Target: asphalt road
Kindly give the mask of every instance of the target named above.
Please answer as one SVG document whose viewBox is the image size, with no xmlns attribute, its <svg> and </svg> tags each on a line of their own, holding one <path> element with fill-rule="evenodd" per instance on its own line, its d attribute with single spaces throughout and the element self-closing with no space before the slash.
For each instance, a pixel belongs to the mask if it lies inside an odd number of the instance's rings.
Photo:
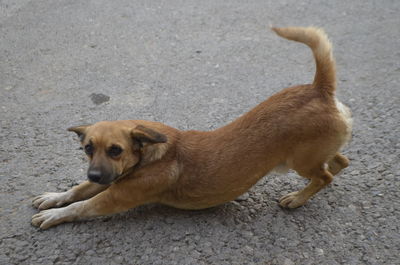
<svg viewBox="0 0 400 265">
<path fill-rule="evenodd" d="M 365 1 L 237 1 L 210 0 L 204 1 L 129 1 L 86 1 L 0 0 L 0 180 L 0 264 L 338 264 L 400 264 L 400 145 L 399 141 L 400 71 L 400 4 L 399 0 Z M 344 152 L 351 160 L 351 165 L 327 188 L 322 191 L 305 206 L 295 210 L 282 210 L 275 201 L 281 196 L 304 186 L 306 181 L 292 172 L 286 175 L 271 174 L 263 179 L 239 200 L 204 211 L 183 211 L 159 205 L 148 205 L 115 216 L 61 225 L 43 232 L 30 225 L 31 216 L 37 212 L 30 204 L 31 197 L 47 191 L 63 191 L 85 179 L 86 163 L 76 137 L 65 130 L 69 126 L 115 119 L 145 119 L 159 121 L 181 129 L 209 130 L 224 125 L 280 89 L 291 85 L 311 82 L 314 74 L 314 65 L 310 50 L 304 46 L 281 39 L 266 28 L 271 23 L 278 26 L 295 25 L 315 25 L 323 27 L 332 39 L 338 70 L 338 97 L 353 110 L 354 122 L 353 139 Z"/>
</svg>

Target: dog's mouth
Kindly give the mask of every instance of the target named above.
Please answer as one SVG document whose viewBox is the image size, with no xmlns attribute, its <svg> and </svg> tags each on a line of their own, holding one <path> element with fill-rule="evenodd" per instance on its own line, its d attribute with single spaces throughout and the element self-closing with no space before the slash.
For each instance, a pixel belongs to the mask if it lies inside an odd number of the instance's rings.
<svg viewBox="0 0 400 265">
<path fill-rule="evenodd" d="M 96 181 L 91 180 L 89 181 L 94 182 L 98 184 L 104 185 L 108 185 L 112 183 L 114 181 L 110 180 L 112 181 L 106 180 L 100 179 L 102 180 Z"/>
</svg>

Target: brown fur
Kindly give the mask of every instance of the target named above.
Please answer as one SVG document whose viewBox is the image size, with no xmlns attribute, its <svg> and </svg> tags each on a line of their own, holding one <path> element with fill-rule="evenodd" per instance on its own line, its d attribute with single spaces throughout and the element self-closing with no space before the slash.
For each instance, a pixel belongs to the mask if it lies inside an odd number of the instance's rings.
<svg viewBox="0 0 400 265">
<path fill-rule="evenodd" d="M 41 210 L 69 203 L 73 203 L 65 208 L 45 210 L 34 216 L 31 223 L 44 229 L 62 222 L 71 221 L 76 219 L 117 213 L 147 203 L 160 203 L 183 209 L 200 209 L 214 206 L 234 199 L 249 189 L 262 177 L 275 168 L 283 166 L 293 169 L 311 181 L 303 190 L 291 193 L 281 198 L 280 206 L 294 208 L 302 205 L 312 196 L 332 181 L 333 176 L 348 165 L 348 159 L 338 152 L 348 139 L 351 129 L 351 122 L 348 110 L 335 99 L 335 64 L 332 56 L 330 43 L 322 29 L 312 28 L 272 28 L 276 33 L 286 38 L 307 44 L 313 51 L 317 67 L 313 84 L 287 88 L 274 95 L 231 123 L 216 130 L 207 132 L 193 131 L 180 131 L 160 123 L 137 120 L 100 122 L 90 126 L 75 127 L 70 129 L 81 136 L 83 146 L 92 142 L 95 150 L 89 157 L 93 166 L 97 163 L 106 164 L 105 170 L 115 180 L 107 185 L 100 185 L 87 181 L 60 195 L 54 193 L 36 197 L 32 203 Z M 108 148 L 113 145 L 121 146 L 124 150 L 120 156 L 111 158 L 107 155 Z M 125 171 L 125 175 L 118 179 Z"/>
</svg>

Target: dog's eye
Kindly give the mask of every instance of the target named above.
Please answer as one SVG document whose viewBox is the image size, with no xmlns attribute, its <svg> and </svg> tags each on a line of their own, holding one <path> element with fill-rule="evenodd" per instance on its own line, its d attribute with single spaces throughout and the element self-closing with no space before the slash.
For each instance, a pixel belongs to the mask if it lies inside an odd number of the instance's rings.
<svg viewBox="0 0 400 265">
<path fill-rule="evenodd" d="M 84 146 L 85 153 L 90 156 L 93 155 L 94 149 L 93 145 L 92 144 L 88 144 Z"/>
<path fill-rule="evenodd" d="M 120 155 L 123 151 L 123 149 L 121 147 L 113 145 L 113 146 L 110 147 L 107 152 L 110 157 L 116 157 Z"/>
</svg>

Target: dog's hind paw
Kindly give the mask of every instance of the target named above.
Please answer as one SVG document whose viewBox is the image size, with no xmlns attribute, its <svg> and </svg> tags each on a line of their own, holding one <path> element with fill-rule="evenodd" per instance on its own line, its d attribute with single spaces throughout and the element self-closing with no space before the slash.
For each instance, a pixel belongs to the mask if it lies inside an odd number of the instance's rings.
<svg viewBox="0 0 400 265">
<path fill-rule="evenodd" d="M 302 196 L 301 196 L 300 192 L 296 191 L 297 192 L 293 192 L 286 195 L 281 198 L 280 198 L 279 202 L 280 206 L 284 207 L 285 208 L 296 208 L 301 206 L 305 204 L 307 200 Z"/>
<path fill-rule="evenodd" d="M 34 198 L 32 201 L 32 205 L 36 208 L 43 210 L 48 209 L 54 207 L 59 207 L 70 202 L 71 197 L 70 193 L 66 192 L 57 193 L 55 192 L 48 192 Z"/>
</svg>

